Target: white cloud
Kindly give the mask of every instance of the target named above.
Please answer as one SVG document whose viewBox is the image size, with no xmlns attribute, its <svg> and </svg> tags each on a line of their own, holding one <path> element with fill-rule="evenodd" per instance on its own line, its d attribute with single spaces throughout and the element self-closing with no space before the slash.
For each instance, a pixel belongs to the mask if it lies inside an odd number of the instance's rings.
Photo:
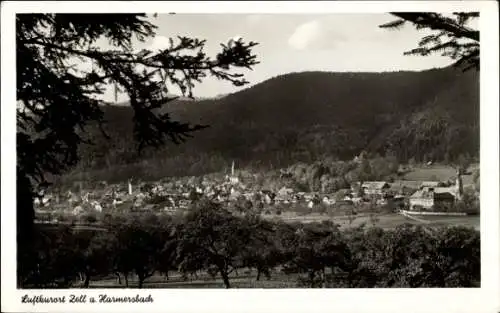
<svg viewBox="0 0 500 313">
<path fill-rule="evenodd" d="M 326 24 L 326 25 L 317 20 L 314 20 L 309 22 L 302 24 L 297 27 L 289 38 L 288 42 L 289 46 L 297 50 L 327 50 L 336 46 L 339 41 L 345 41 L 345 36 L 339 33 L 336 29 L 332 27 L 333 25 Z"/>
<path fill-rule="evenodd" d="M 251 14 L 253 15 L 247 15 L 246 18 L 245 17 L 247 23 L 251 26 L 257 25 L 261 22 L 262 22 L 264 16 L 262 15 L 257 15 Z"/>
<path fill-rule="evenodd" d="M 303 24 L 297 27 L 294 32 L 290 37 L 288 41 L 289 45 L 293 48 L 299 50 L 303 50 L 307 48 L 312 43 L 316 42 L 320 39 L 322 30 L 321 29 L 321 24 L 317 21 L 312 21 Z"/>
<path fill-rule="evenodd" d="M 146 48 L 154 52 L 158 52 L 159 50 L 168 48 L 170 45 L 169 38 L 168 38 L 164 36 L 155 36 L 151 42 Z"/>
</svg>

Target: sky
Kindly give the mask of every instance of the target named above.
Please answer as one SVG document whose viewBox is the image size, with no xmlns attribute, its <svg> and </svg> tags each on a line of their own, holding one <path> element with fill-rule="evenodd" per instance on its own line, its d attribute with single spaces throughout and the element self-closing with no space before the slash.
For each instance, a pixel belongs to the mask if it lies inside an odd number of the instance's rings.
<svg viewBox="0 0 500 313">
<path fill-rule="evenodd" d="M 428 33 L 424 31 L 417 31 L 409 24 L 400 30 L 381 29 L 377 26 L 396 19 L 392 15 L 379 13 L 363 14 L 337 14 L 174 14 L 159 14 L 156 18 L 150 17 L 151 22 L 158 26 L 156 37 L 137 45 L 136 49 L 145 48 L 156 50 L 168 45 L 168 38 L 180 35 L 207 40 L 205 52 L 211 57 L 221 50 L 220 43 L 227 43 L 229 39 L 239 36 L 246 42 L 253 41 L 260 43 L 253 50 L 259 62 L 252 70 L 241 70 L 250 84 L 243 87 L 235 87 L 231 83 L 208 78 L 194 88 L 193 93 L 194 97 L 214 97 L 218 95 L 232 93 L 281 74 L 304 71 L 363 72 L 374 72 L 408 70 L 416 71 L 446 66 L 451 63 L 449 58 L 437 55 L 425 56 L 404 56 L 403 52 L 416 47 L 419 40 Z M 105 96 L 106 100 L 114 99 L 114 93 L 110 91 Z M 125 100 L 122 95 L 118 99 Z M 179 91 L 172 90 L 176 95 Z"/>
</svg>

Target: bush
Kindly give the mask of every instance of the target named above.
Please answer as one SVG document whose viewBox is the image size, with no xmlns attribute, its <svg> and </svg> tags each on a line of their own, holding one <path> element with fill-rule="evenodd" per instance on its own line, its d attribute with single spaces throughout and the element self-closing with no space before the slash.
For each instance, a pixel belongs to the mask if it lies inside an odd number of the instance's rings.
<svg viewBox="0 0 500 313">
<path fill-rule="evenodd" d="M 413 211 L 420 212 L 424 211 L 424 207 L 420 205 L 414 205 L 412 208 Z"/>
<path fill-rule="evenodd" d="M 89 223 L 92 224 L 96 222 L 97 222 L 97 218 L 96 214 L 92 213 L 88 213 L 81 216 L 81 221 L 85 223 Z"/>
<path fill-rule="evenodd" d="M 326 204 L 320 203 L 320 204 L 315 206 L 313 209 L 313 211 L 320 214 L 324 214 L 326 213 L 328 208 Z"/>
<path fill-rule="evenodd" d="M 69 221 L 69 216 L 63 213 L 56 213 L 58 214 L 54 214 L 54 218 L 58 221 L 61 222 L 65 222 Z"/>
<path fill-rule="evenodd" d="M 161 204 L 166 202 L 169 201 L 169 197 L 167 196 L 163 196 L 154 194 L 151 198 L 150 198 L 146 200 L 146 203 L 151 204 Z"/>
</svg>

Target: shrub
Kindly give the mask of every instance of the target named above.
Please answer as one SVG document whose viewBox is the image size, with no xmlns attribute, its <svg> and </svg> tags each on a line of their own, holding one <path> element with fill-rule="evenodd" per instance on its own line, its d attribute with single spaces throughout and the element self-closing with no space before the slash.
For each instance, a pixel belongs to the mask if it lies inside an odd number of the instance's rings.
<svg viewBox="0 0 500 313">
<path fill-rule="evenodd" d="M 87 213 L 81 216 L 81 221 L 85 223 L 89 223 L 91 224 L 97 222 L 97 218 L 96 214 L 92 213 Z"/>
</svg>

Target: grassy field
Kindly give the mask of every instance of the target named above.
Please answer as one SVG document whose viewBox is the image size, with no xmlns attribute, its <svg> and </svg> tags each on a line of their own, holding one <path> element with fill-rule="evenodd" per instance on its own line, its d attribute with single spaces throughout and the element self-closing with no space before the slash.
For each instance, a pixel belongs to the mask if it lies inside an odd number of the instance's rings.
<svg viewBox="0 0 500 313">
<path fill-rule="evenodd" d="M 198 274 L 198 277 L 185 280 L 177 273 L 171 273 L 168 280 L 164 276 L 154 275 L 145 281 L 143 288 L 160 288 L 164 289 L 177 288 L 192 288 L 196 289 L 201 288 L 216 289 L 225 288 L 221 278 L 214 279 L 205 273 Z M 231 288 L 296 288 L 297 275 L 293 274 L 273 273 L 269 280 L 263 275 L 259 281 L 256 280 L 256 272 L 254 271 L 250 274 L 240 271 L 239 275 L 233 274 L 230 275 Z M 125 284 L 123 280 L 121 285 L 117 283 L 117 278 L 110 278 L 90 282 L 90 288 L 125 288 Z M 137 288 L 137 279 L 131 277 L 129 280 L 129 288 Z"/>
<path fill-rule="evenodd" d="M 475 216 L 421 216 L 418 217 L 423 220 L 430 221 L 434 225 L 452 226 L 456 226 L 460 225 L 461 226 L 472 227 L 479 231 L 480 227 L 480 216 L 479 215 Z"/>
<path fill-rule="evenodd" d="M 382 214 L 376 215 L 374 220 L 367 215 L 358 217 L 349 225 L 349 218 L 345 217 L 333 219 L 335 223 L 340 224 L 341 228 L 344 227 L 355 227 L 360 225 L 364 223 L 368 226 L 374 226 L 379 227 L 385 229 L 391 229 L 403 224 L 407 223 L 412 224 L 418 224 L 418 223 L 399 214 L 393 213 L 388 214 Z"/>
<path fill-rule="evenodd" d="M 367 215 L 357 215 L 351 224 L 348 216 L 339 216 L 331 217 L 327 215 L 307 215 L 285 218 L 281 218 L 284 221 L 292 223 L 295 222 L 307 223 L 327 221 L 328 220 L 340 225 L 341 228 L 356 227 L 364 223 L 368 226 L 376 226 L 385 229 L 391 229 L 406 223 L 417 225 L 422 223 L 397 213 L 385 213 L 383 214 L 377 214 L 374 219 Z M 429 224 L 446 226 L 459 225 L 479 229 L 479 216 L 427 216 L 418 216 L 418 218 L 430 222 Z M 273 216 L 272 219 L 278 219 L 280 216 Z"/>
<path fill-rule="evenodd" d="M 331 221 L 338 225 L 342 228 L 355 227 L 365 224 L 368 226 L 374 226 L 386 229 L 391 229 L 406 223 L 417 225 L 423 223 L 416 221 L 419 219 L 425 221 L 429 221 L 429 223 L 425 222 L 426 225 L 430 224 L 448 226 L 458 225 L 472 227 L 479 230 L 480 220 L 480 215 L 472 216 L 416 216 L 416 219 L 409 218 L 397 213 L 385 213 L 375 214 L 372 216 L 363 213 L 356 216 L 351 222 L 348 215 L 336 216 L 331 216 L 324 214 L 312 214 L 296 216 L 277 215 L 273 214 L 261 216 L 266 219 L 277 220 L 281 220 L 288 223 L 316 223 L 326 221 Z M 72 227 L 76 231 L 94 230 L 101 231 L 107 231 L 107 228 L 89 225 L 76 225 Z M 46 224 L 42 223 L 38 225 L 45 229 L 50 229 L 56 227 L 56 224 Z"/>
<path fill-rule="evenodd" d="M 444 165 L 433 165 L 427 166 L 415 167 L 412 171 L 405 174 L 404 180 L 425 181 L 447 181 L 450 179 L 454 179 L 456 175 L 456 171 L 453 167 Z M 472 175 L 463 175 L 462 179 L 465 186 L 474 184 L 473 183 Z M 479 165 L 476 164 L 469 167 L 469 173 L 479 168 Z"/>
</svg>

